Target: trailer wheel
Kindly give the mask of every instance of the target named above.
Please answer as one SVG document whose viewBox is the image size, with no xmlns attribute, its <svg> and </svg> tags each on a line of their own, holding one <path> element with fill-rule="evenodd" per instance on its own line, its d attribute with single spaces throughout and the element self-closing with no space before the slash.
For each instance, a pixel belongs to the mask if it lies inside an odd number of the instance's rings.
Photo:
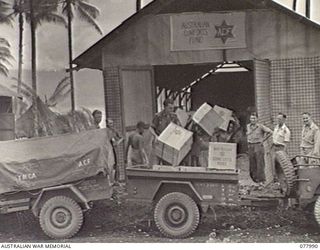
<svg viewBox="0 0 320 250">
<path fill-rule="evenodd" d="M 293 166 L 287 154 L 283 151 L 277 151 L 279 152 L 275 152 L 275 161 L 276 159 L 275 165 L 275 169 L 276 175 L 280 184 L 280 187 L 283 193 L 283 194 L 290 195 L 290 194 L 293 189 L 295 177 L 295 171 Z"/>
<path fill-rule="evenodd" d="M 52 238 L 57 239 L 66 238 L 70 238 L 76 234 L 82 226 L 83 220 L 83 213 L 80 206 L 72 199 L 68 197 L 64 196 L 56 196 L 46 201 L 41 209 L 39 218 L 41 227 L 45 234 Z"/>
<path fill-rule="evenodd" d="M 198 226 L 200 217 L 199 210 L 196 203 L 191 197 L 185 194 L 177 192 L 173 192 L 166 195 L 162 197 L 156 205 L 154 213 L 154 217 L 156 225 L 160 232 L 166 236 L 172 238 L 184 238 L 188 236 L 193 233 Z"/>
<path fill-rule="evenodd" d="M 318 226 L 320 226 L 320 197 L 317 197 L 317 199 L 314 205 L 314 211 L 313 209 L 315 221 L 317 222 Z"/>
</svg>

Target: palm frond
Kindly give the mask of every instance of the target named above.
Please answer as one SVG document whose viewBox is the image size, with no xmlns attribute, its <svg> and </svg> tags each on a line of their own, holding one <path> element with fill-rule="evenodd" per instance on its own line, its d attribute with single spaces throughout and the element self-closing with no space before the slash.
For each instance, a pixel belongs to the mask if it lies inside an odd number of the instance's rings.
<svg viewBox="0 0 320 250">
<path fill-rule="evenodd" d="M 7 67 L 5 65 L 1 64 L 0 65 L 0 74 L 6 76 L 6 78 L 9 74 L 9 71 Z"/>
<path fill-rule="evenodd" d="M 11 65 L 10 61 L 8 60 L 13 59 L 13 58 L 10 51 L 10 45 L 8 41 L 4 38 L 0 37 L 0 74 L 5 76 L 7 77 L 9 73 L 8 66 L 9 65 Z"/>
<path fill-rule="evenodd" d="M 54 91 L 55 92 L 51 95 L 54 96 L 60 93 L 65 87 L 66 87 L 71 84 L 70 83 L 68 80 L 71 78 L 67 77 L 64 77 L 58 84 Z"/>
<path fill-rule="evenodd" d="M 28 102 L 30 104 L 32 103 L 32 99 L 33 97 L 29 92 L 22 88 L 20 88 L 19 93 L 23 98 L 23 100 Z M 10 86 L 13 87 L 11 88 L 18 89 L 18 85 L 14 84 Z"/>
<path fill-rule="evenodd" d="M 12 64 L 9 60 L 4 57 L 1 57 L 1 54 L 0 57 L 0 63 L 6 65 L 12 66 Z"/>
<path fill-rule="evenodd" d="M 4 38 L 0 37 L 0 46 L 2 43 L 3 46 L 10 47 L 10 43 Z"/>
<path fill-rule="evenodd" d="M 55 13 L 43 13 L 39 14 L 35 17 L 36 25 L 40 25 L 44 22 L 60 24 L 65 25 L 63 26 L 67 27 L 67 24 L 65 19 L 61 16 Z"/>
<path fill-rule="evenodd" d="M 67 0 L 63 0 L 62 7 L 62 13 L 64 16 L 68 16 L 68 11 L 69 11 L 67 2 L 68 2 Z M 71 19 L 73 19 L 74 15 L 73 11 L 73 7 L 74 6 L 70 5 L 70 11 Z"/>
<path fill-rule="evenodd" d="M 11 51 L 5 48 L 1 48 L 0 46 L 0 59 L 4 59 L 2 60 L 9 59 L 13 59 L 13 57 L 10 52 Z"/>
<path fill-rule="evenodd" d="M 66 82 L 68 83 L 62 86 L 53 93 L 49 99 L 49 100 L 54 99 L 55 99 L 66 92 L 70 87 L 70 82 Z"/>
<path fill-rule="evenodd" d="M 98 33 L 102 35 L 103 34 L 102 31 L 98 25 L 90 14 L 88 14 L 85 10 L 80 7 L 77 8 L 79 14 L 79 18 L 83 20 L 95 28 Z"/>
<path fill-rule="evenodd" d="M 70 86 L 69 77 L 66 77 L 60 81 L 57 86 L 54 92 L 46 102 L 47 105 L 51 107 L 55 106 L 56 104 L 64 99 L 68 96 L 71 91 Z M 67 89 L 68 88 L 70 89 Z"/>
<path fill-rule="evenodd" d="M 12 57 L 10 50 L 9 49 L 4 47 L 0 47 L 0 60 L 1 58 L 8 59 L 13 59 L 13 55 Z"/>
<path fill-rule="evenodd" d="M 23 90 L 29 93 L 29 96 L 36 96 L 38 97 L 37 93 L 27 84 L 24 82 L 22 81 L 20 82 L 21 86 L 21 90 Z M 12 79 L 18 82 L 18 79 L 14 77 L 12 77 Z"/>
<path fill-rule="evenodd" d="M 60 102 L 67 98 L 70 94 L 71 93 L 71 89 L 68 89 L 65 93 L 61 93 L 55 97 L 56 98 L 51 100 L 49 99 L 50 100 L 46 103 L 48 106 L 49 107 L 54 107 Z"/>
<path fill-rule="evenodd" d="M 96 19 L 100 14 L 100 12 L 98 8 L 90 4 L 80 0 L 81 1 L 77 1 L 78 8 L 80 8 L 84 10 L 94 19 Z"/>
<path fill-rule="evenodd" d="M 11 24 L 12 20 L 13 19 L 8 18 L 8 13 L 6 13 L 10 10 L 10 6 L 7 2 L 0 0 L 0 23 L 9 24 Z"/>
</svg>

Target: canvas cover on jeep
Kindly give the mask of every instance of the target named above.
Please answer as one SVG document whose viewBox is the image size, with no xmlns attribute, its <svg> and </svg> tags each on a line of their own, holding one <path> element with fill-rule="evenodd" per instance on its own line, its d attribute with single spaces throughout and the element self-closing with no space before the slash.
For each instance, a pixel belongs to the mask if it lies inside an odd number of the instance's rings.
<svg viewBox="0 0 320 250">
<path fill-rule="evenodd" d="M 33 190 L 72 182 L 96 175 L 101 172 L 107 173 L 111 173 L 114 163 L 114 157 L 112 147 L 108 135 L 107 129 L 94 129 L 72 134 L 67 134 L 47 137 L 43 137 L 0 142 L 0 194 L 9 192 Z"/>
</svg>

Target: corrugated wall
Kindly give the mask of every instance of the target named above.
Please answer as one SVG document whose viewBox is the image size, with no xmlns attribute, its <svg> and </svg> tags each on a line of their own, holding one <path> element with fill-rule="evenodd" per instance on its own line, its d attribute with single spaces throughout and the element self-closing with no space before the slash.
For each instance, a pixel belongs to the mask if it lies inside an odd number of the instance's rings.
<svg viewBox="0 0 320 250">
<path fill-rule="evenodd" d="M 287 114 L 287 124 L 291 131 L 291 141 L 289 145 L 289 154 L 293 156 L 299 153 L 299 146 L 301 137 L 302 123 L 301 113 L 306 112 L 310 112 L 317 124 L 320 124 L 320 110 L 319 106 L 320 102 L 320 57 L 315 57 L 311 58 L 301 58 L 277 60 L 271 61 L 271 90 L 272 116 L 275 117 L 279 111 Z"/>
<path fill-rule="evenodd" d="M 270 75 L 270 60 L 254 60 L 254 74 L 255 88 L 256 106 L 259 118 L 259 122 L 267 126 L 272 129 L 271 104 L 271 98 Z M 273 181 L 273 168 L 271 152 L 271 139 L 264 143 L 265 153 L 265 171 L 266 179 L 267 183 Z"/>
<path fill-rule="evenodd" d="M 119 133 L 123 134 L 122 108 L 121 101 L 120 77 L 119 72 L 119 67 L 106 67 L 103 72 L 104 81 L 105 85 L 105 93 L 106 113 L 106 117 L 112 119 L 114 122 L 114 127 Z M 116 154 L 118 165 L 120 168 L 120 180 L 124 180 L 125 176 L 124 161 L 125 158 L 124 153 L 124 146 L 122 142 L 116 149 Z"/>
<path fill-rule="evenodd" d="M 256 104 L 257 110 L 259 117 L 259 121 L 264 124 L 268 126 L 272 125 L 271 124 L 271 103 L 270 80 L 270 62 L 267 60 L 255 60 L 254 63 L 254 72 L 255 86 Z"/>
</svg>

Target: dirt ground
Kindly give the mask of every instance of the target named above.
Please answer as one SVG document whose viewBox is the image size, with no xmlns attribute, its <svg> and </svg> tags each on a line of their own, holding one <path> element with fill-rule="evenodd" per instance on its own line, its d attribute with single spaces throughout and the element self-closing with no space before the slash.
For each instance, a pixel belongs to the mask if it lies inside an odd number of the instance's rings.
<svg viewBox="0 0 320 250">
<path fill-rule="evenodd" d="M 37 219 L 29 212 L 22 212 L 14 214 L 0 215 L 0 242 L 70 242 L 74 243 L 85 242 L 113 243 L 136 242 L 207 242 L 215 243 L 240 242 L 284 242 L 288 243 L 293 242 L 320 242 L 320 230 L 313 220 L 305 216 L 305 212 L 293 209 L 285 209 L 281 207 L 262 208 L 242 207 L 217 208 L 216 213 L 216 218 L 210 217 L 203 217 L 197 231 L 190 237 L 186 239 L 169 239 L 162 236 L 157 229 L 152 218 L 152 208 L 146 205 L 133 203 L 126 201 L 125 196 L 119 196 L 118 202 L 113 200 L 96 202 L 93 209 L 85 213 L 85 221 L 83 226 L 79 233 L 71 239 L 58 241 L 56 240 L 51 240 L 42 232 Z M 247 180 L 247 184 L 251 184 L 247 178 L 247 174 L 245 170 L 247 165 L 246 159 L 243 158 L 241 178 Z"/>
<path fill-rule="evenodd" d="M 217 218 L 202 218 L 201 223 L 198 229 L 190 238 L 177 240 L 165 238 L 159 233 L 152 220 L 152 212 L 151 208 L 137 204 L 129 203 L 124 201 L 119 204 L 109 201 L 102 201 L 97 203 L 93 209 L 85 214 L 85 222 L 80 232 L 72 239 L 58 241 L 61 242 L 88 242 L 92 243 L 97 242 L 104 243 L 119 242 L 199 242 L 281 242 L 320 242 L 320 231 L 312 222 L 307 220 L 303 212 L 292 210 L 251 208 L 245 207 L 238 207 L 225 209 L 217 208 Z M 1 228 L 0 229 L 0 242 L 57 242 L 57 240 L 50 240 L 41 230 L 38 222 L 31 213 L 27 212 L 15 213 L 17 214 L 4 215 L 0 217 Z"/>
</svg>

